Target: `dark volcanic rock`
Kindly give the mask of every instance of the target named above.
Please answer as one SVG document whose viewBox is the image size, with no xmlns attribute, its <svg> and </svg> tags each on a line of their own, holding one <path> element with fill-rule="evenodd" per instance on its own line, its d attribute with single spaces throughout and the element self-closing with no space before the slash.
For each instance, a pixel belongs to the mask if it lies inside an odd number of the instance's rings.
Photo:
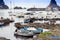
<svg viewBox="0 0 60 40">
<path fill-rule="evenodd" d="M 49 6 L 47 7 L 52 7 L 59 8 L 59 7 L 56 2 L 55 0 L 51 0 Z"/>
<path fill-rule="evenodd" d="M 0 0 L 0 9 L 7 9 L 10 8 L 6 5 L 5 4 L 3 0 Z"/>
<path fill-rule="evenodd" d="M 55 0 L 51 0 L 49 6 L 48 4 L 48 8 L 52 8 L 50 9 L 57 8 L 59 10 L 60 10 L 60 6 L 58 6 L 56 1 Z"/>
<path fill-rule="evenodd" d="M 4 1 L 2 0 L 0 0 L 0 5 L 4 5 Z"/>
<path fill-rule="evenodd" d="M 50 5 L 57 5 L 56 1 L 55 0 L 51 0 Z"/>
<path fill-rule="evenodd" d="M 24 9 L 21 7 L 14 7 L 14 9 Z"/>
<path fill-rule="evenodd" d="M 24 6 L 24 8 L 16 6 L 16 7 L 13 8 L 15 9 L 26 9 Z"/>
</svg>

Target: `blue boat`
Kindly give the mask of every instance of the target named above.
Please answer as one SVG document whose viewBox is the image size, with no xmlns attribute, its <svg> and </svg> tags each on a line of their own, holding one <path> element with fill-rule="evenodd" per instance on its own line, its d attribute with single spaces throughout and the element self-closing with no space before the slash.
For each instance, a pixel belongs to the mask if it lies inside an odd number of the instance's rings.
<svg viewBox="0 0 60 40">
<path fill-rule="evenodd" d="M 14 35 L 19 36 L 30 37 L 31 37 L 35 34 L 32 32 L 30 32 L 23 29 L 19 29 L 21 30 L 17 30 L 14 34 Z"/>
<path fill-rule="evenodd" d="M 44 31 L 43 30 L 42 28 L 36 28 L 36 30 L 29 30 L 31 31 L 36 34 L 36 33 L 40 33 Z"/>
<path fill-rule="evenodd" d="M 33 27 L 27 27 L 25 26 L 21 28 L 16 31 L 15 34 L 19 35 L 26 36 L 26 35 L 31 36 L 38 33 L 43 32 L 43 28 L 39 28 Z M 19 32 L 18 33 L 18 31 L 19 31 Z"/>
<path fill-rule="evenodd" d="M 26 30 L 32 32 L 36 34 L 42 32 L 43 32 L 43 28 L 37 28 L 33 27 L 29 27 L 26 29 L 25 27 Z"/>
<path fill-rule="evenodd" d="M 30 21 L 29 19 L 25 19 L 24 22 L 25 23 L 31 22 Z"/>
</svg>

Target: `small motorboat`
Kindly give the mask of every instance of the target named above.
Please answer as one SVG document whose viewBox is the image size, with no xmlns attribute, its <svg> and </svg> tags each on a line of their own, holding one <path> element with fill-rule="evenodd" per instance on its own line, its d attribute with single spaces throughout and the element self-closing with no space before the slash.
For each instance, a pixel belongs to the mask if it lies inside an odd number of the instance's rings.
<svg viewBox="0 0 60 40">
<path fill-rule="evenodd" d="M 34 33 L 38 33 L 43 32 L 43 28 L 37 27 L 32 27 L 24 26 L 20 29 L 24 29 L 25 31 L 29 31 Z"/>
<path fill-rule="evenodd" d="M 10 22 L 14 22 L 14 20 L 12 16 L 10 19 Z"/>
<path fill-rule="evenodd" d="M 4 24 L 4 22 L 0 22 L 0 26 L 3 26 Z"/>
<path fill-rule="evenodd" d="M 16 16 L 19 18 L 24 18 L 24 16 Z"/>
<path fill-rule="evenodd" d="M 14 22 L 13 18 L 11 21 L 10 19 L 10 22 Z"/>
<path fill-rule="evenodd" d="M 31 37 L 35 34 L 32 32 L 30 32 L 23 29 L 22 29 L 15 31 L 14 35 L 21 36 L 27 37 Z"/>
<path fill-rule="evenodd" d="M 25 36 L 26 37 L 30 36 L 34 36 L 34 35 L 43 31 L 43 29 L 41 28 L 29 27 L 23 27 L 19 29 L 18 28 L 15 32 L 15 35 Z"/>
<path fill-rule="evenodd" d="M 30 21 L 29 19 L 25 19 L 24 22 L 25 23 L 31 22 Z"/>
</svg>

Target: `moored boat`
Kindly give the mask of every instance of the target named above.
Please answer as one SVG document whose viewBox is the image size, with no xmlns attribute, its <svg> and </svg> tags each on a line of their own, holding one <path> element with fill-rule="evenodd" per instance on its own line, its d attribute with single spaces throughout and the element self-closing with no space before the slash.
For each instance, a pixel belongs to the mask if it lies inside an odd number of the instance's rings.
<svg viewBox="0 0 60 40">
<path fill-rule="evenodd" d="M 12 18 L 11 16 L 10 22 L 14 22 L 13 16 Z"/>
<path fill-rule="evenodd" d="M 4 22 L 0 22 L 0 26 L 3 26 L 4 24 Z"/>
<path fill-rule="evenodd" d="M 16 30 L 14 34 L 20 36 L 26 36 L 24 37 L 34 36 L 34 35 L 39 33 L 44 31 L 42 30 L 44 29 L 40 28 L 30 27 L 25 27 L 27 26 L 23 27 L 19 29 Z"/>
<path fill-rule="evenodd" d="M 23 29 L 21 30 L 17 30 L 17 32 L 13 33 L 18 36 L 30 37 L 34 35 L 34 33 L 33 32 L 25 31 Z"/>
</svg>

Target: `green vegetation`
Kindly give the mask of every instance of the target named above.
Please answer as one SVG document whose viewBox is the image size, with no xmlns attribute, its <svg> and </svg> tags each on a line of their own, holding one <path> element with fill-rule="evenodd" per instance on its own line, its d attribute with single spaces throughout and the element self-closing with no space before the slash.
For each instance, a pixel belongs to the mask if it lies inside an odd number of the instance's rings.
<svg viewBox="0 0 60 40">
<path fill-rule="evenodd" d="M 51 35 L 53 33 L 49 32 L 43 32 L 39 34 L 39 37 L 46 37 L 47 35 Z"/>
</svg>

